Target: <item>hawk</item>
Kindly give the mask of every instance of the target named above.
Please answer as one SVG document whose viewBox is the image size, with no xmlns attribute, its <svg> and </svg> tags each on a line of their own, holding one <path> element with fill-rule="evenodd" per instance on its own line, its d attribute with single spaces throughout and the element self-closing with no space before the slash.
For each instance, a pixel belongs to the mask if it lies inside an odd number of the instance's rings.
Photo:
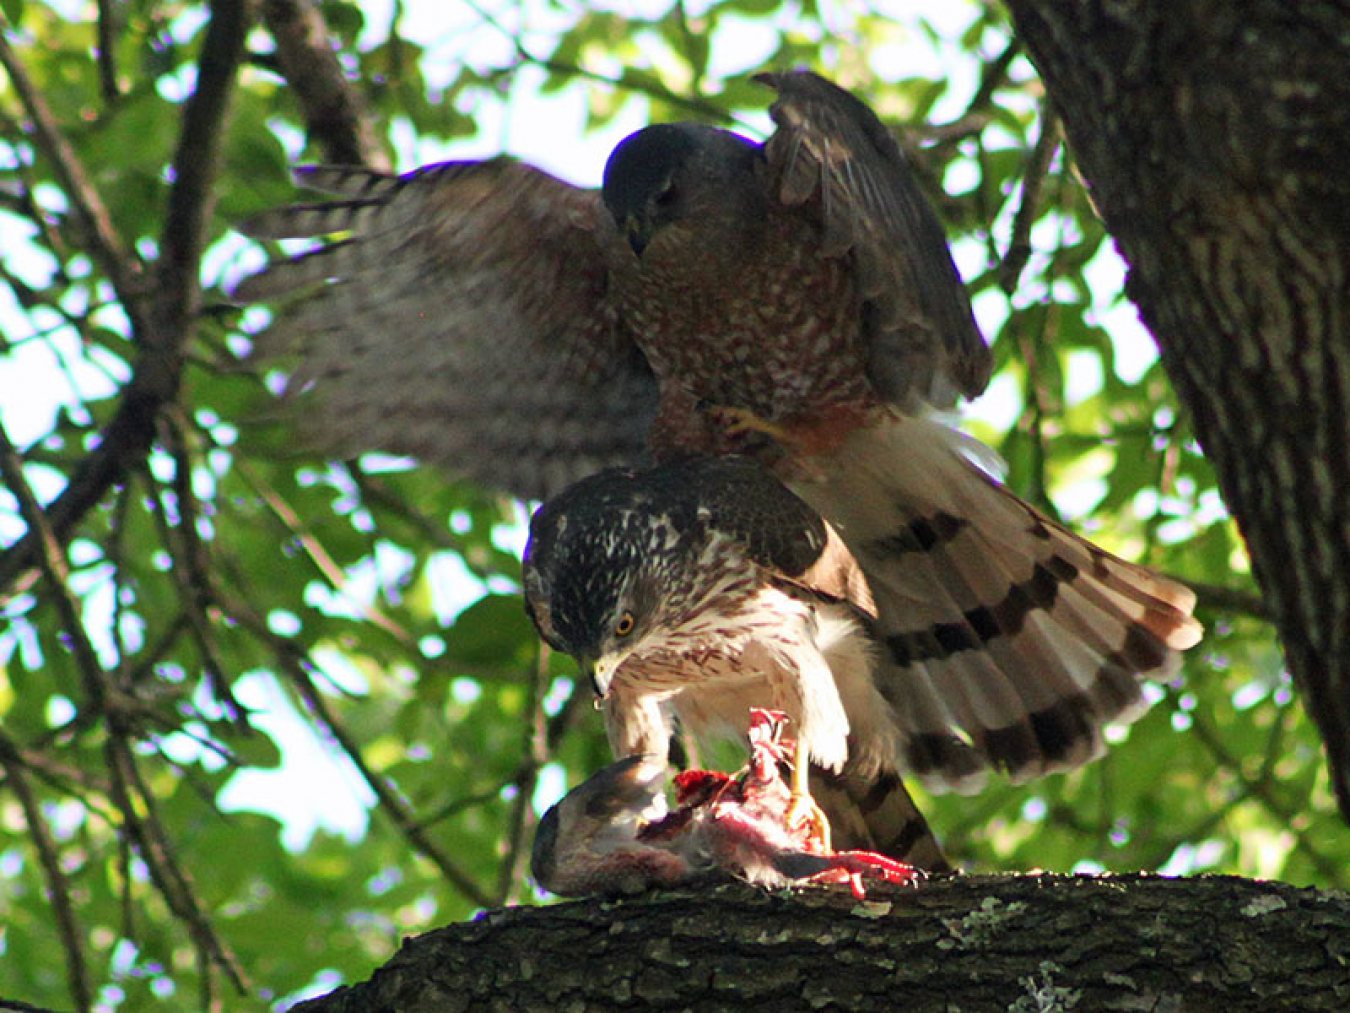
<svg viewBox="0 0 1350 1013">
<path fill-rule="evenodd" d="M 1197 633 L 1193 619 L 1149 589 L 1158 578 L 1069 536 L 986 478 L 988 522 L 1010 537 L 1037 530 L 1015 550 L 985 543 L 970 549 L 1002 551 L 1010 573 L 1026 572 L 999 600 L 942 624 L 896 635 L 879 614 L 870 587 L 897 581 L 917 588 L 947 571 L 973 572 L 949 547 L 971 534 L 954 521 L 920 519 L 893 534 L 895 544 L 886 570 L 866 576 L 834 527 L 755 459 L 732 457 L 683 459 L 637 473 L 611 469 L 581 481 L 540 508 L 532 520 L 523 578 L 528 611 L 545 641 L 579 659 L 592 676 L 616 755 L 666 755 L 676 720 L 697 737 L 738 736 L 749 707 L 769 707 L 786 712 L 798 734 L 795 776 L 811 762 L 834 775 L 816 781 L 838 844 L 880 851 L 928 869 L 943 869 L 945 861 L 899 779 L 902 772 L 916 773 L 932 790 L 975 790 L 991 766 L 1019 781 L 1078 766 L 1101 753 L 1103 724 L 1136 718 L 1144 705 L 1139 673 L 1167 676 Z M 963 642 L 965 623 L 991 632 L 979 652 Z"/>
<path fill-rule="evenodd" d="M 983 390 L 992 365 L 940 227 L 894 139 L 865 104 L 814 73 L 760 74 L 775 91 L 773 135 L 761 145 L 724 130 L 689 122 L 646 127 L 615 147 L 599 191 L 580 189 L 512 159 L 436 164 L 397 177 L 348 168 L 302 168 L 299 182 L 340 199 L 266 212 L 244 228 L 255 237 L 326 239 L 242 282 L 237 298 L 278 302 L 276 321 L 256 339 L 256 355 L 292 361 L 288 390 L 302 428 L 325 450 L 347 454 L 373 449 L 412 454 L 524 498 L 547 498 L 603 468 L 745 454 L 792 491 L 848 550 L 867 596 L 803 584 L 792 608 L 822 610 L 810 595 L 831 593 L 865 616 L 873 692 L 904 712 L 903 766 L 935 782 L 966 789 L 991 765 L 1025 777 L 1081 761 L 1097 749 L 1099 715 L 1131 709 L 1135 675 L 1164 676 L 1199 635 L 1190 591 L 1107 554 L 1050 520 L 988 477 L 980 449 L 934 416 Z M 572 503 L 588 523 L 618 539 L 627 529 L 582 507 L 606 488 L 588 485 L 552 505 L 560 519 Z M 820 739 L 823 764 L 848 763 L 829 736 Z M 874 719 L 868 707 L 849 714 L 850 722 Z M 663 470 L 645 482 L 666 491 Z M 717 481 L 697 486 L 715 501 Z"/>
<path fill-rule="evenodd" d="M 240 302 L 277 302 L 279 316 L 255 341 L 254 357 L 292 363 L 287 390 L 298 426 L 322 449 L 347 455 L 373 449 L 411 454 L 522 498 L 539 500 L 608 465 L 638 465 L 680 454 L 746 451 L 790 460 L 863 423 L 952 404 L 983 389 L 992 365 L 938 223 L 891 136 L 864 103 L 815 74 L 798 72 L 758 76 L 779 92 L 772 113 L 779 129 L 762 146 L 728 131 L 693 123 L 652 125 L 621 142 L 609 158 L 601 191 L 581 189 L 509 158 L 430 165 L 397 177 L 350 167 L 300 167 L 297 182 L 341 199 L 275 209 L 240 226 L 259 239 L 319 238 L 326 240 L 241 282 L 233 293 Z M 732 425 L 719 409 L 729 409 L 800 437 L 786 442 Z"/>
</svg>

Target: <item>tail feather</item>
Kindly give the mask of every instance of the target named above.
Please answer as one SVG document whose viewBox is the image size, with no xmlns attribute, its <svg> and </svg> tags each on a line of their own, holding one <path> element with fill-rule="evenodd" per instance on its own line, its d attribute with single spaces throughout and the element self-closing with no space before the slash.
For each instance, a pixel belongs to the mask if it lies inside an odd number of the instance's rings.
<svg viewBox="0 0 1350 1013">
<path fill-rule="evenodd" d="M 1015 781 L 1078 766 L 1100 754 L 1102 725 L 1136 718 L 1144 708 L 1141 677 L 1166 678 L 1176 672 L 1181 651 L 1198 642 L 1202 627 L 1189 615 L 1196 601 L 1191 590 L 1094 546 L 1023 502 L 971 463 L 968 440 L 934 420 L 888 412 L 874 424 L 853 431 L 831 455 L 814 459 L 793 484 L 796 491 L 833 523 L 862 566 L 877 603 L 878 687 L 893 708 L 902 731 L 899 763 L 937 790 L 976 790 L 988 768 L 1002 769 Z"/>
<path fill-rule="evenodd" d="M 931 872 L 947 872 L 953 869 L 926 821 L 911 798 L 899 776 L 893 773 L 862 777 L 850 773 L 838 774 L 813 766 L 810 779 L 813 797 L 826 813 L 831 825 L 831 844 L 837 850 L 858 850 L 873 851 Z"/>
</svg>

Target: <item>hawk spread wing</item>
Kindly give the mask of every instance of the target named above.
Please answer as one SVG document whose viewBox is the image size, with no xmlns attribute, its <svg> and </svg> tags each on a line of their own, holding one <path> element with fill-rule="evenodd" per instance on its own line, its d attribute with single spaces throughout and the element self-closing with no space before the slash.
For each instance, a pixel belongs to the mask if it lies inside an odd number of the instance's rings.
<svg viewBox="0 0 1350 1013">
<path fill-rule="evenodd" d="M 293 363 L 287 388 L 298 427 L 327 452 L 353 453 L 375 449 L 413 455 L 525 498 L 543 498 L 601 467 L 645 461 L 644 441 L 657 401 L 656 381 L 617 311 L 609 288 L 610 261 L 629 252 L 596 193 L 571 186 L 535 168 L 500 158 L 482 163 L 445 163 L 394 177 L 355 168 L 307 167 L 296 172 L 299 183 L 343 199 L 268 211 L 242 226 L 246 234 L 265 239 L 331 237 L 330 241 L 245 280 L 234 292 L 240 301 L 277 301 L 280 315 L 256 341 L 255 356 Z"/>
<path fill-rule="evenodd" d="M 650 363 L 667 359 L 667 331 L 696 326 L 685 320 L 649 331 L 645 310 L 663 297 L 641 278 L 640 259 L 621 234 L 616 193 L 677 212 L 684 206 L 659 192 L 683 163 L 699 171 L 687 186 L 701 227 L 744 232 L 755 216 L 781 223 L 786 234 L 756 241 L 758 261 L 774 276 L 810 292 L 812 269 L 799 272 L 777 244 L 798 244 L 809 265 L 824 256 L 847 290 L 850 344 L 878 397 L 912 407 L 916 394 L 944 408 L 983 389 L 991 365 L 939 225 L 893 140 L 868 108 L 847 92 L 808 72 L 760 76 L 779 93 L 772 110 L 779 129 L 762 147 L 715 128 L 687 126 L 676 149 L 659 145 L 655 160 L 607 175 L 606 193 L 578 188 L 509 158 L 430 165 L 397 177 L 353 167 L 304 167 L 295 172 L 298 184 L 340 199 L 269 210 L 240 226 L 258 239 L 315 239 L 318 244 L 243 281 L 232 294 L 241 302 L 274 302 L 279 316 L 255 341 L 254 358 L 293 367 L 286 386 L 296 426 L 321 450 L 347 455 L 371 449 L 410 454 L 524 498 L 543 498 L 606 466 L 644 464 L 659 395 L 691 405 L 721 393 L 678 370 L 664 369 L 659 387 Z M 759 297 L 713 258 L 712 282 L 728 296 Z M 749 376 L 741 388 L 794 390 L 791 378 Z M 681 297 L 708 305 L 716 328 L 722 312 L 701 283 Z M 680 256 L 696 260 L 715 241 L 694 231 Z M 679 452 L 736 449 L 677 438 L 665 444 Z M 736 200 L 739 214 L 727 216 L 712 197 Z M 795 347 L 783 365 L 800 370 Z M 803 338 L 798 320 L 789 341 Z"/>
<path fill-rule="evenodd" d="M 947 249 L 943 228 L 918 186 L 894 137 L 856 97 L 817 75 L 787 73 L 756 76 L 779 93 L 770 111 L 778 130 L 765 144 L 770 189 L 785 207 L 815 204 L 822 224 L 822 254 L 849 258 L 864 305 L 868 374 L 879 393 L 891 402 L 907 404 L 915 393 L 937 407 L 952 407 L 958 395 L 973 397 L 981 393 L 988 382 L 993 360 L 971 314 L 970 304 Z"/>
<path fill-rule="evenodd" d="M 971 440 L 932 419 L 892 413 L 880 423 L 853 431 L 832 456 L 811 458 L 812 468 L 792 483 L 799 494 L 837 525 L 866 575 L 877 606 L 875 679 L 902 727 L 902 764 L 936 790 L 976 791 L 991 765 L 1019 781 L 1078 766 L 1100 755 L 1104 722 L 1134 720 L 1145 706 L 1139 678 L 1168 679 L 1180 665 L 1180 652 L 1199 642 L 1202 627 L 1191 616 L 1196 596 L 1187 588 L 1109 553 L 1067 530 L 1001 486 L 969 460 Z"/>
</svg>

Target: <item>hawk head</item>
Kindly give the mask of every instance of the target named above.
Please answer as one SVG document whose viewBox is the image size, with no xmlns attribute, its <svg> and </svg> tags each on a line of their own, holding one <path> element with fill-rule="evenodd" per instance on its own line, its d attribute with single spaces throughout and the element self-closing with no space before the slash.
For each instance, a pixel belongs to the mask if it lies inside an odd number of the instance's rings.
<svg viewBox="0 0 1350 1013">
<path fill-rule="evenodd" d="M 535 514 L 523 563 L 526 609 L 546 643 L 579 659 L 603 697 L 617 666 L 636 652 L 688 652 L 719 643 L 766 572 L 800 575 L 820 558 L 828 539 L 824 522 L 759 464 L 739 457 L 676 461 L 638 474 L 615 468 L 583 480 L 543 505 Z"/>
<path fill-rule="evenodd" d="M 602 199 L 635 253 L 640 257 L 655 234 L 667 224 L 690 218 L 737 220 L 764 200 L 757 184 L 755 164 L 762 159 L 762 149 L 747 139 L 725 130 L 691 122 L 650 126 L 627 137 L 612 152 L 603 174 Z"/>
<path fill-rule="evenodd" d="M 711 576 L 698 562 L 696 541 L 701 541 L 698 518 L 662 500 L 645 477 L 614 468 L 582 481 L 543 505 L 535 514 L 524 559 L 524 585 L 527 610 L 543 639 L 556 649 L 575 657 L 592 680 L 597 693 L 604 697 L 615 669 L 630 655 L 665 630 L 678 628 L 683 616 L 696 607 Z"/>
</svg>

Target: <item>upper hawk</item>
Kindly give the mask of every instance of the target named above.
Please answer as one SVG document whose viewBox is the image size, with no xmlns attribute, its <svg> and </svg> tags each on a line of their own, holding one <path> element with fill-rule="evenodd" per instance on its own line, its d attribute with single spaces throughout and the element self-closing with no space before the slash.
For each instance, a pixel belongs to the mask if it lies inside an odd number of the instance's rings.
<svg viewBox="0 0 1350 1013">
<path fill-rule="evenodd" d="M 610 157 L 601 191 L 580 189 L 510 158 L 430 165 L 397 177 L 354 168 L 308 167 L 296 171 L 300 184 L 344 199 L 267 211 L 241 227 L 256 238 L 329 237 L 330 241 L 245 280 L 234 293 L 242 301 L 278 300 L 283 312 L 257 342 L 255 356 L 295 356 L 288 392 L 305 403 L 297 416 L 309 437 L 334 453 L 380 449 L 417 455 L 524 498 L 544 498 L 606 465 L 646 464 L 648 456 L 767 447 L 756 435 L 730 433 L 718 408 L 739 409 L 767 423 L 813 427 L 835 420 L 850 425 L 881 406 L 949 406 L 984 389 L 991 363 L 937 220 L 893 139 L 866 105 L 811 72 L 759 75 L 780 94 L 771 111 L 779 130 L 762 146 L 724 130 L 690 122 L 649 127 L 623 140 Z"/>
</svg>

